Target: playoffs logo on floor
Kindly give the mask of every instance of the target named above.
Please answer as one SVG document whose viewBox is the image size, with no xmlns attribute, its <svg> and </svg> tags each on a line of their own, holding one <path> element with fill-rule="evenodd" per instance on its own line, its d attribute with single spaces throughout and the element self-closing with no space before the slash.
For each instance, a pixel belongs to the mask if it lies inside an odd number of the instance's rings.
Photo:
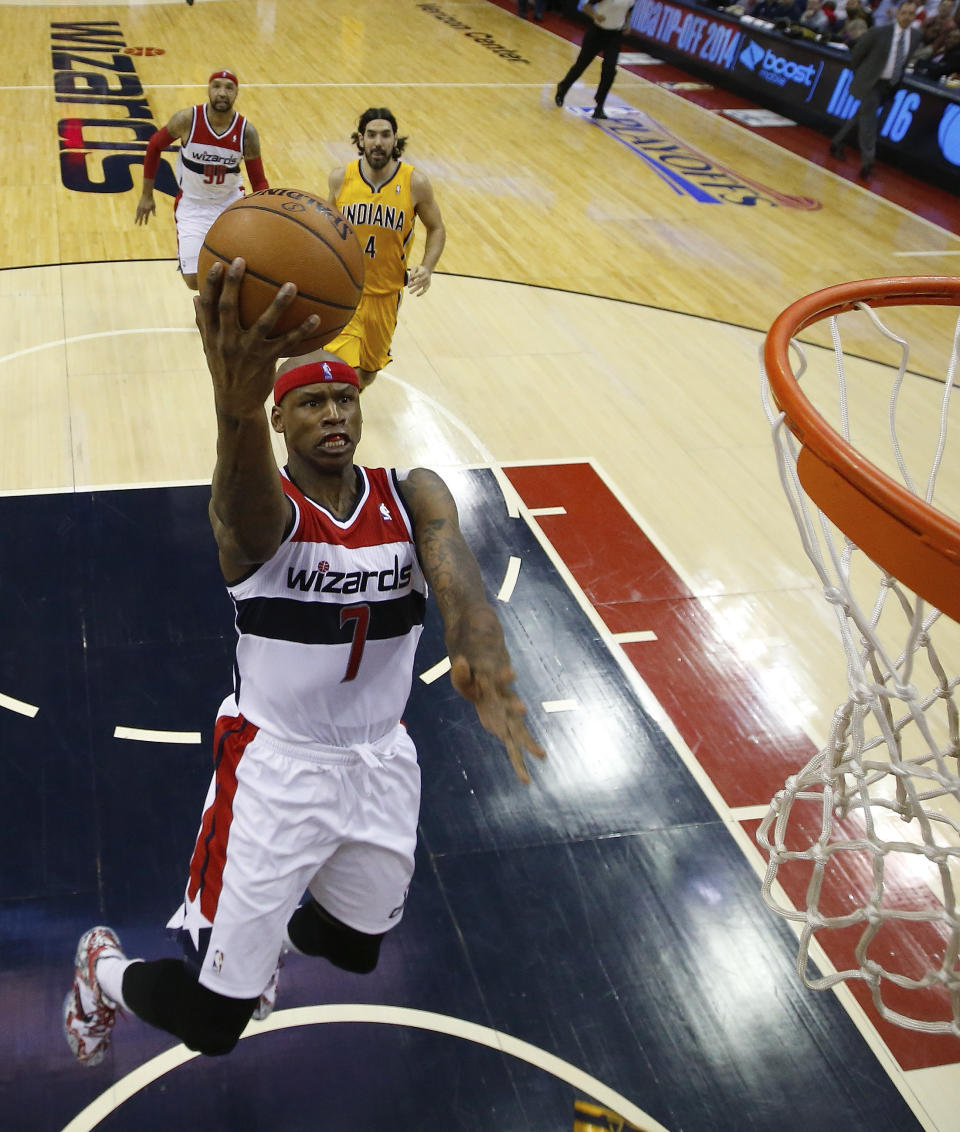
<svg viewBox="0 0 960 1132">
<path fill-rule="evenodd" d="M 759 206 L 784 207 L 805 210 L 818 210 L 823 206 L 817 199 L 789 195 L 736 173 L 688 144 L 660 123 L 643 113 L 632 109 L 621 112 L 613 109 L 609 118 L 595 124 L 627 146 L 676 191 L 702 204 L 730 204 L 749 207 Z M 574 111 L 584 117 L 590 117 L 591 107 L 579 107 Z"/>
</svg>

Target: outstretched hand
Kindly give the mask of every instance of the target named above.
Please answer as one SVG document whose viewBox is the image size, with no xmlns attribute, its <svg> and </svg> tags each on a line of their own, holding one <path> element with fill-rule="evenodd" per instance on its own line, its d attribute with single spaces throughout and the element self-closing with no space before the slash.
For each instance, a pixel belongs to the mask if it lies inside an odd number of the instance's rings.
<svg viewBox="0 0 960 1132">
<path fill-rule="evenodd" d="M 294 330 L 279 334 L 271 334 L 283 312 L 293 301 L 297 292 L 294 283 L 285 283 L 267 308 L 251 327 L 244 329 L 239 322 L 239 292 L 246 266 L 243 258 L 236 258 L 226 269 L 219 261 L 210 268 L 199 295 L 194 298 L 196 318 L 213 383 L 218 408 L 236 415 L 262 411 L 263 405 L 273 388 L 276 361 L 281 357 L 292 356 L 294 346 L 318 332 L 319 318 L 313 314 Z"/>
<path fill-rule="evenodd" d="M 527 709 L 512 688 L 514 673 L 508 666 L 495 671 L 485 671 L 473 669 L 465 656 L 451 657 L 451 681 L 457 693 L 473 703 L 482 726 L 505 744 L 514 771 L 522 783 L 529 784 L 530 775 L 525 762 L 525 752 L 539 759 L 545 758 L 545 750 L 531 737 L 524 718 Z"/>
</svg>

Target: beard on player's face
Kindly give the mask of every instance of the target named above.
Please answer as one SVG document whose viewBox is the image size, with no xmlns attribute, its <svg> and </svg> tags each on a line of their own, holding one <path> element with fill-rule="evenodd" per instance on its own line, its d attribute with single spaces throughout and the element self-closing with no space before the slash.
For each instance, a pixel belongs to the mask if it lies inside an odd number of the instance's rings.
<svg viewBox="0 0 960 1132">
<path fill-rule="evenodd" d="M 236 91 L 218 86 L 209 90 L 209 101 L 214 110 L 221 111 L 230 110 L 236 97 Z"/>
<path fill-rule="evenodd" d="M 393 132 L 381 129 L 369 132 L 362 137 L 362 146 L 364 156 L 371 168 L 378 170 L 383 168 L 399 155 L 396 151 L 396 137 Z"/>
<path fill-rule="evenodd" d="M 367 145 L 365 148 L 365 155 L 366 159 L 372 168 L 379 169 L 385 167 L 392 158 L 392 150 L 380 145 L 371 146 Z"/>
</svg>

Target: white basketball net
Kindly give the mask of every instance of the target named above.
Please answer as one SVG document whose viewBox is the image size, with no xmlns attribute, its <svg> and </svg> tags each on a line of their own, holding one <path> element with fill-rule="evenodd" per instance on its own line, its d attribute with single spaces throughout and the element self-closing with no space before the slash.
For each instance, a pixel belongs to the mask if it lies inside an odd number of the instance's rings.
<svg viewBox="0 0 960 1132">
<path fill-rule="evenodd" d="M 781 480 L 807 552 L 837 620 L 846 660 L 848 695 L 835 711 L 826 746 L 774 796 L 757 836 L 769 858 L 762 893 L 768 907 L 800 925 L 798 971 L 807 986 L 823 990 L 845 980 L 865 980 L 881 1017 L 912 1030 L 960 1035 L 960 922 L 956 890 L 960 882 L 960 727 L 954 693 L 960 679 L 959 627 L 874 564 L 808 499 L 796 474 L 798 445 L 773 402 L 763 373 L 763 401 L 772 429 Z M 874 366 L 869 382 L 872 402 L 881 403 L 875 373 L 891 379 L 887 421 L 875 434 L 887 433 L 882 469 L 932 504 L 940 478 L 951 495 L 956 489 L 943 467 L 958 354 L 958 320 L 945 385 L 906 375 L 909 347 L 871 309 L 860 305 L 877 330 L 900 347 L 900 368 Z M 843 351 L 840 320 L 864 318 L 857 314 L 830 319 L 834 358 L 828 382 L 835 427 L 859 451 L 858 437 L 851 435 L 851 402 L 860 387 L 847 376 L 857 362 Z M 917 408 L 904 391 L 919 383 L 930 406 L 930 422 L 921 478 L 914 479 L 914 454 L 903 434 L 915 431 Z M 799 378 L 808 372 L 804 349 L 794 340 Z M 823 975 L 811 969 L 811 950 L 820 944 L 817 959 Z M 872 451 L 867 458 L 878 464 L 882 458 Z"/>
</svg>

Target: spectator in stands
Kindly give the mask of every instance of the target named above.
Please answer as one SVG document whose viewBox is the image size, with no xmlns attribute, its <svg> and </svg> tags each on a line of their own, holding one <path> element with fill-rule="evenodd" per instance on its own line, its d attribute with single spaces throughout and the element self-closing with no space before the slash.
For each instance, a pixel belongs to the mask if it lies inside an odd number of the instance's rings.
<svg viewBox="0 0 960 1132">
<path fill-rule="evenodd" d="M 870 0 L 873 13 L 873 26 L 878 27 L 882 27 L 896 23 L 896 14 L 899 4 L 899 0 L 880 0 L 877 2 Z"/>
<path fill-rule="evenodd" d="M 850 46 L 867 30 L 873 25 L 873 16 L 872 11 L 867 0 L 847 0 L 842 11 L 838 10 L 838 22 L 834 32 L 834 39 L 839 42 Z"/>
<path fill-rule="evenodd" d="M 853 20 L 861 20 L 864 24 L 866 28 L 873 27 L 873 13 L 867 4 L 862 0 L 847 0 L 844 19 L 846 24 Z"/>
<path fill-rule="evenodd" d="M 938 80 L 949 77 L 960 72 L 960 29 L 955 28 L 947 33 L 944 49 L 936 54 L 921 58 L 916 61 L 914 70 L 916 74 L 933 80 Z"/>
<path fill-rule="evenodd" d="M 812 31 L 825 35 L 830 32 L 830 19 L 824 8 L 823 0 L 807 0 L 806 6 L 799 19 L 799 23 Z"/>
<path fill-rule="evenodd" d="M 840 41 L 850 46 L 853 44 L 868 31 L 868 23 L 863 18 L 855 17 L 846 21 L 841 32 Z"/>
<path fill-rule="evenodd" d="M 754 17 L 774 24 L 783 23 L 791 24 L 797 22 L 804 9 L 804 0 L 761 0 L 751 13 Z"/>
<path fill-rule="evenodd" d="M 955 14 L 955 0 L 941 0 L 938 6 L 936 14 L 924 22 L 922 30 L 922 45 L 917 54 L 918 59 L 929 58 L 941 55 L 947 49 L 947 39 L 951 32 L 956 30 L 958 26 Z"/>
</svg>

